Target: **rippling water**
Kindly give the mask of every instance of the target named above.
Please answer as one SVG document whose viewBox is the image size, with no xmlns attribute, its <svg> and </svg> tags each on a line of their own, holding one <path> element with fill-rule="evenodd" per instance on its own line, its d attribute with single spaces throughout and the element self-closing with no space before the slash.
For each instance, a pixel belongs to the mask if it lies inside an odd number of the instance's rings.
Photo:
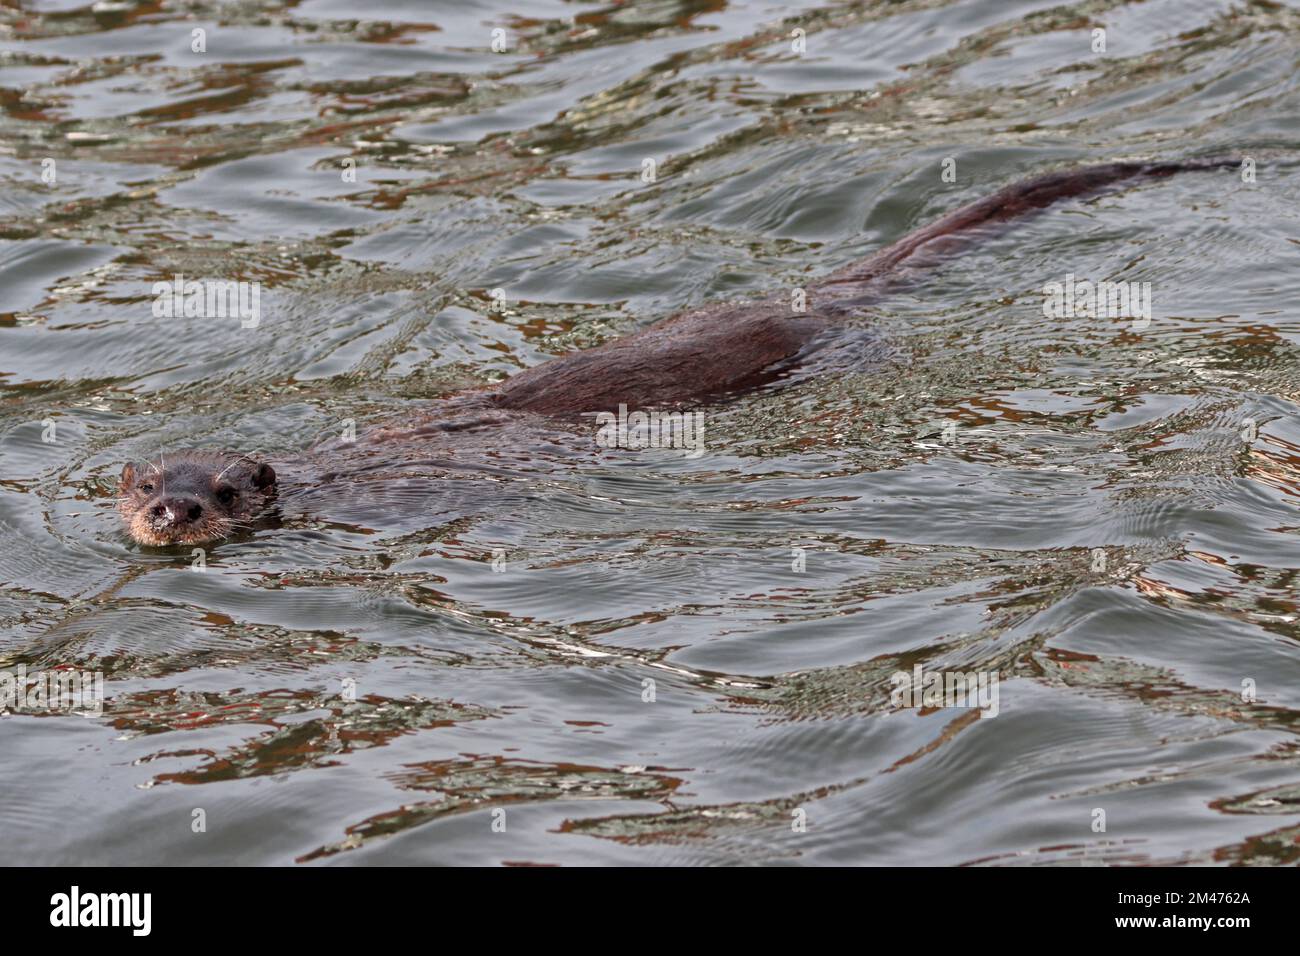
<svg viewBox="0 0 1300 956">
<path fill-rule="evenodd" d="M 204 0 L 2 0 L 0 31 L 0 669 L 102 671 L 102 715 L 20 710 L 0 720 L 0 818 L 10 863 L 1285 863 L 1300 857 L 1300 350 L 1300 171 L 1300 10 L 1277 2 L 675 2 Z M 256 449 L 281 462 L 341 427 L 390 420 L 419 403 L 624 334 L 690 305 L 799 286 L 1006 182 L 1081 161 L 1250 155 L 1257 175 L 1191 173 L 1060 206 L 982 243 L 859 317 L 889 351 L 883 366 L 812 375 L 708 409 L 705 455 L 618 452 L 571 459 L 512 436 L 479 451 L 492 468 L 406 477 L 210 549 L 198 574 L 188 550 L 138 548 L 119 529 L 112 494 L 123 461 L 196 445 Z M 1152 320 L 1043 316 L 1043 287 L 1068 276 L 1152 283 Z M 154 316 L 153 286 L 175 277 L 260 282 L 261 320 Z M 997 718 L 954 707 L 894 708 L 893 675 L 916 668 L 999 676 Z"/>
</svg>

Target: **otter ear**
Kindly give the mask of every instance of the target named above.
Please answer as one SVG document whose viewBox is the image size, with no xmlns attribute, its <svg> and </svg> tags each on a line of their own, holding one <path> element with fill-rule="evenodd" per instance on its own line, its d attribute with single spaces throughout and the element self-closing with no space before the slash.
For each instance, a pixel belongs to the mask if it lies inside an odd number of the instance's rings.
<svg viewBox="0 0 1300 956">
<path fill-rule="evenodd" d="M 122 470 L 119 481 L 121 487 L 129 487 L 134 484 L 136 477 L 136 473 L 135 466 L 131 463 L 127 463 Z"/>
<path fill-rule="evenodd" d="M 264 490 L 274 485 L 276 480 L 276 475 L 274 470 L 269 464 L 261 463 L 253 470 L 252 479 L 253 484 L 260 490 Z"/>
</svg>

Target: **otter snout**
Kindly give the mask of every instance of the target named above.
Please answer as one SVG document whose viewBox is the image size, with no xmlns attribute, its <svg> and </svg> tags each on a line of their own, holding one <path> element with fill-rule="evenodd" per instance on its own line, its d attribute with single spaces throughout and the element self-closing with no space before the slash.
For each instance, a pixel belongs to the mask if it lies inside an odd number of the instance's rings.
<svg viewBox="0 0 1300 956">
<path fill-rule="evenodd" d="M 204 508 L 201 502 L 194 498 L 170 497 L 159 500 L 150 510 L 152 524 L 159 529 L 173 527 L 178 527 L 199 521 L 204 513 Z"/>
</svg>

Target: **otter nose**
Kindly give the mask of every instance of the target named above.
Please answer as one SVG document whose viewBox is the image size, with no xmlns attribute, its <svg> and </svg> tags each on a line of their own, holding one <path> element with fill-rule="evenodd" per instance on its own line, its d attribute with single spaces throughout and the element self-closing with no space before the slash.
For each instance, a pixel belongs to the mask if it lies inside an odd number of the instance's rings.
<svg viewBox="0 0 1300 956">
<path fill-rule="evenodd" d="M 203 507 L 197 500 L 190 498 L 169 497 L 161 500 L 153 507 L 152 512 L 155 517 L 173 525 L 196 521 L 203 513 Z"/>
</svg>

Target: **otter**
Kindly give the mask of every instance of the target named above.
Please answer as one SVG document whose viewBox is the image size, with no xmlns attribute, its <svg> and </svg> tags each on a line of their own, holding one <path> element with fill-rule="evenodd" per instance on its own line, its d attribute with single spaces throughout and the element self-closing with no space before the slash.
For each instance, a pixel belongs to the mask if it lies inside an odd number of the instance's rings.
<svg viewBox="0 0 1300 956">
<path fill-rule="evenodd" d="M 125 464 L 120 477 L 118 507 L 131 537 L 138 543 L 155 546 L 199 543 L 228 537 L 238 530 L 251 526 L 261 515 L 275 488 L 276 476 L 272 467 L 243 456 L 216 451 L 188 450 L 170 458 L 163 456 L 158 464 Z"/>
<path fill-rule="evenodd" d="M 539 435 L 560 420 L 583 414 L 672 406 L 719 399 L 774 382 L 835 338 L 850 317 L 894 283 L 909 279 L 995 227 L 1064 199 L 1092 194 L 1137 177 L 1165 177 L 1181 171 L 1235 167 L 1238 158 L 1159 163 L 1121 162 L 1056 171 L 1010 185 L 908 234 L 861 261 L 833 272 L 807 290 L 806 310 L 798 313 L 784 297 L 692 309 L 600 346 L 551 359 L 495 385 L 480 387 L 415 410 L 400 423 L 376 428 L 359 439 L 366 451 L 352 463 L 358 470 L 382 467 L 387 442 L 420 440 L 426 460 L 443 461 L 489 453 L 500 441 L 500 429 L 523 428 Z M 188 450 L 164 456 L 158 463 L 126 464 L 119 483 L 118 506 L 129 536 L 139 544 L 155 546 L 209 542 L 255 526 L 278 493 L 277 473 L 270 465 L 234 451 Z M 323 483 L 339 474 L 351 452 L 336 441 L 316 445 L 297 462 L 315 470 L 311 481 Z"/>
</svg>

